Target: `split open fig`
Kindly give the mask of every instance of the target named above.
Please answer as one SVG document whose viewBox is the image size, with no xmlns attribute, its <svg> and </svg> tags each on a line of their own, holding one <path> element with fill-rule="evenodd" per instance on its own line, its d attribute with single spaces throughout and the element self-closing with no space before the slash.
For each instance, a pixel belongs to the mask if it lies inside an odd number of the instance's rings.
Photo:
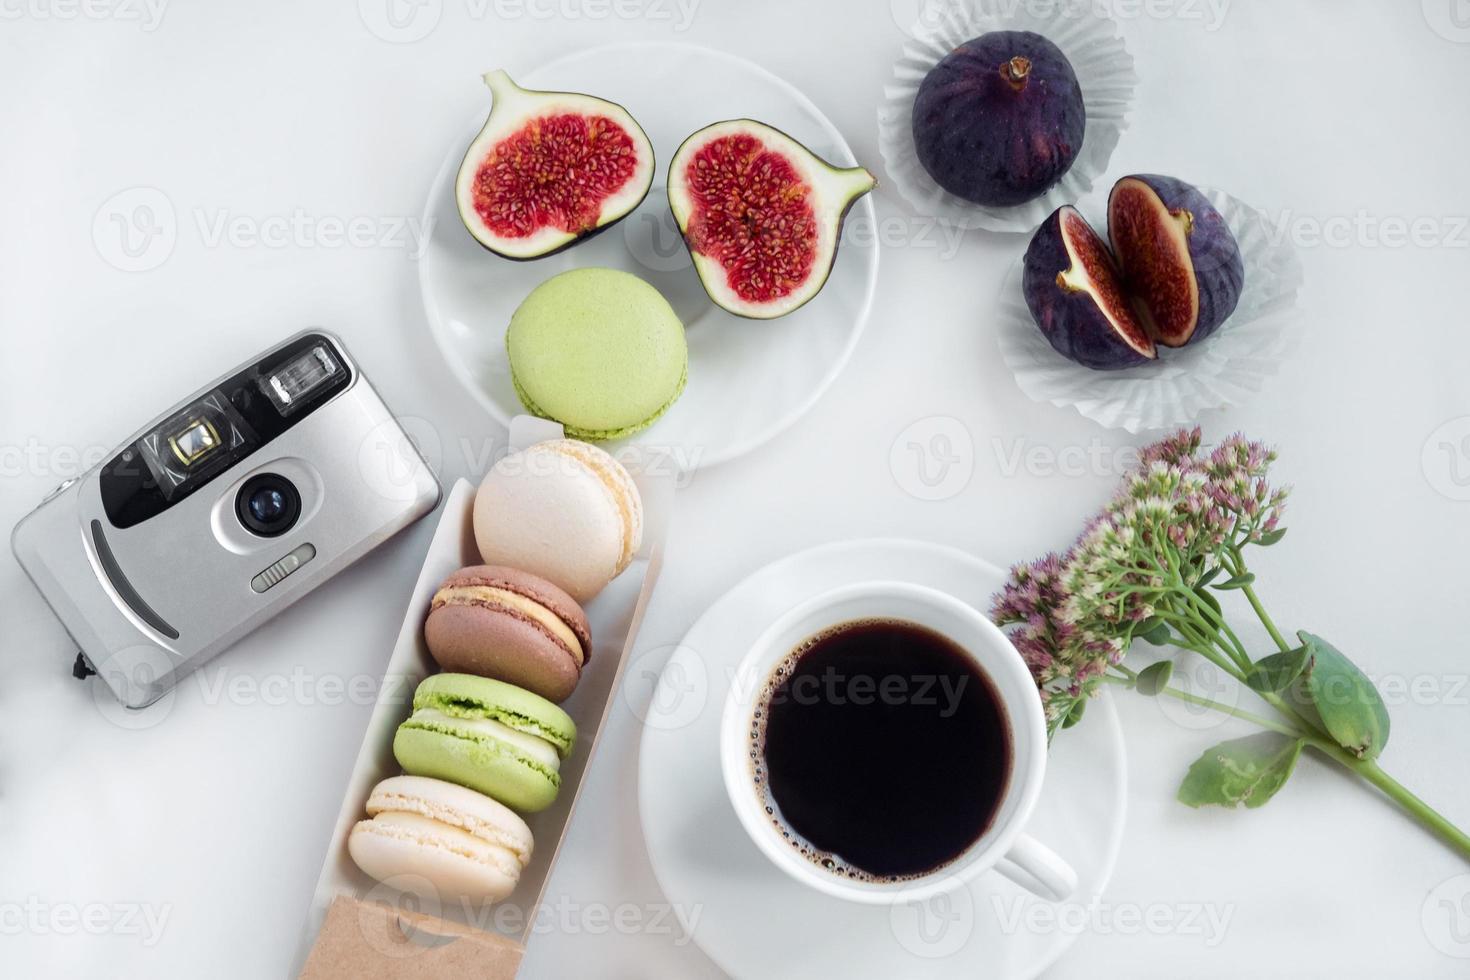
<svg viewBox="0 0 1470 980">
<path fill-rule="evenodd" d="M 1145 363 L 1158 357 L 1155 346 L 1125 294 L 1116 262 L 1103 241 L 1074 207 L 1064 205 L 1045 220 L 1033 237 L 1023 260 L 1023 295 L 1034 320 L 1053 348 L 1069 359 L 1095 370 L 1117 370 Z"/>
<path fill-rule="evenodd" d="M 1114 185 L 1108 200 L 1108 230 L 1124 285 L 1150 337 L 1166 347 L 1180 347 L 1203 339 L 1215 331 L 1236 308 L 1244 283 L 1243 263 L 1238 243 L 1221 214 L 1198 189 L 1176 178 L 1150 174 L 1125 176 Z"/>
<path fill-rule="evenodd" d="M 1073 207 L 1059 208 L 1038 228 L 1026 253 L 1023 284 L 1026 302 L 1039 328 L 1056 350 L 1073 361 L 1095 369 L 1107 370 L 1133 366 L 1158 357 L 1157 345 L 1178 348 L 1201 340 L 1212 334 L 1236 309 L 1244 286 L 1244 266 L 1240 248 L 1223 216 L 1198 189 L 1173 177 L 1140 173 L 1122 178 L 1113 186 L 1108 203 L 1108 226 L 1111 250 Z"/>
</svg>

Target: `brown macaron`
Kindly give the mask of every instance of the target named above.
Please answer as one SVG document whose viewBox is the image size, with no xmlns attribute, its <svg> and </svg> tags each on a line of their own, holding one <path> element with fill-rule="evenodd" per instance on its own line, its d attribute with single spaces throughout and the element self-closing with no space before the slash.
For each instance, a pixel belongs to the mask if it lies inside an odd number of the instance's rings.
<svg viewBox="0 0 1470 980">
<path fill-rule="evenodd" d="M 538 576 L 506 566 L 480 565 L 462 569 L 449 576 L 434 595 L 423 633 L 430 653 L 444 671 L 478 675 L 510 683 L 558 703 L 572 693 L 592 649 L 588 619 L 579 604 L 563 590 Z"/>
</svg>

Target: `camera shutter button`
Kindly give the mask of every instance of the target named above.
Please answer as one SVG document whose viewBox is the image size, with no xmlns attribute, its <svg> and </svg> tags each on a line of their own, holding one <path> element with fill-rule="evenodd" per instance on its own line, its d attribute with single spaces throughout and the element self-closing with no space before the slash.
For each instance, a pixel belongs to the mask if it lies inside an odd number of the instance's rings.
<svg viewBox="0 0 1470 980">
<path fill-rule="evenodd" d="M 316 550 L 313 545 L 307 543 L 301 545 L 256 575 L 251 581 L 251 588 L 258 593 L 263 593 L 278 584 L 316 556 Z"/>
<path fill-rule="evenodd" d="M 78 477 L 72 477 L 66 479 L 46 494 L 41 503 L 48 502 L 66 490 L 78 481 Z"/>
</svg>

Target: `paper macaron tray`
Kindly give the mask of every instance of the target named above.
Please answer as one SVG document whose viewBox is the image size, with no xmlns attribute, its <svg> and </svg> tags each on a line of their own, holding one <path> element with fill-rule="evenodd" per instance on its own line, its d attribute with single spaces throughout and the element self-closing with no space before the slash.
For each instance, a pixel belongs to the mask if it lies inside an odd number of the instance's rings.
<svg viewBox="0 0 1470 980">
<path fill-rule="evenodd" d="M 366 818 L 365 804 L 374 785 L 402 771 L 391 750 L 396 729 L 412 712 L 412 694 L 420 681 L 439 670 L 425 644 L 422 627 L 434 594 L 447 575 L 480 561 L 471 520 L 476 486 L 461 479 L 450 490 L 410 600 L 355 764 L 352 770 L 314 894 L 295 965 L 303 966 L 332 904 L 339 896 L 384 906 L 420 920 L 424 912 L 449 922 L 482 929 L 524 947 L 579 795 L 583 775 L 595 749 L 641 617 L 656 580 L 674 489 L 672 476 L 633 473 L 644 505 L 643 545 L 630 566 L 593 599 L 583 604 L 591 629 L 593 648 L 575 692 L 561 705 L 577 724 L 575 749 L 561 764 L 561 788 L 554 803 L 543 811 L 523 815 L 535 838 L 533 855 L 511 896 L 493 906 L 466 905 L 456 896 L 444 896 L 437 909 L 361 872 L 348 854 L 347 839 L 355 823 Z M 514 451 L 563 434 L 560 425 L 524 416 L 512 420 L 509 443 Z M 364 956 L 387 955 L 364 929 L 364 936 L 349 938 Z M 493 914 L 502 906 L 514 906 L 513 914 Z"/>
</svg>

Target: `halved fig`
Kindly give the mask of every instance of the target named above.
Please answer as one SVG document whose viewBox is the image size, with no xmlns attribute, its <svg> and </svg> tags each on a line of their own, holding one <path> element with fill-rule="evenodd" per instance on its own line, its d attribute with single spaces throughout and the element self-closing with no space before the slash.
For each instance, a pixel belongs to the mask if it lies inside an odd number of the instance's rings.
<svg viewBox="0 0 1470 980">
<path fill-rule="evenodd" d="M 1105 243 L 1074 207 L 1062 206 L 1038 228 L 1025 254 L 1023 268 L 1023 292 L 1028 308 L 1044 336 L 1060 354 L 1093 370 L 1114 370 L 1135 366 L 1157 358 L 1157 349 L 1134 312 L 1123 289 L 1117 266 Z"/>
<path fill-rule="evenodd" d="M 668 179 L 669 204 L 706 292 L 719 307 L 745 318 L 768 319 L 786 315 L 810 300 L 824 286 L 834 262 L 843 221 L 853 203 L 877 184 L 872 174 L 862 167 L 840 168 L 823 161 L 787 134 L 754 120 L 742 119 L 714 123 L 688 137 L 671 160 Z"/>
<path fill-rule="evenodd" d="M 1195 187 L 1172 177 L 1142 174 L 1123 177 L 1113 186 L 1108 203 L 1109 234 L 1122 276 L 1147 331 L 1155 341 L 1169 347 L 1181 347 L 1209 336 L 1235 309 L 1243 287 L 1244 271 L 1239 246 L 1223 217 Z"/>
<path fill-rule="evenodd" d="M 509 259 L 523 260 L 548 256 L 616 223 L 639 205 L 651 186 L 655 165 L 651 143 L 642 128 L 621 105 L 579 93 L 535 91 L 519 88 L 502 69 L 483 76 L 494 100 L 487 121 L 468 149 L 456 178 L 456 198 L 461 219 L 472 236 L 487 249 Z"/>
</svg>

